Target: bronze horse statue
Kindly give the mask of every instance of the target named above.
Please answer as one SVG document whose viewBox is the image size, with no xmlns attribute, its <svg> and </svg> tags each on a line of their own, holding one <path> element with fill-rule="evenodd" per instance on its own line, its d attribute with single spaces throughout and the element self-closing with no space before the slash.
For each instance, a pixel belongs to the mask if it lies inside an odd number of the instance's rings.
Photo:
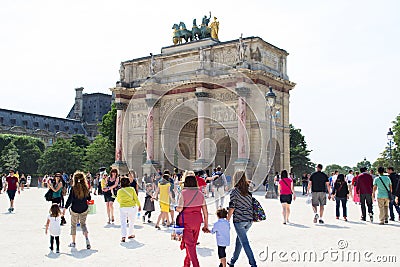
<svg viewBox="0 0 400 267">
<path fill-rule="evenodd" d="M 173 41 L 174 45 L 183 43 L 182 42 L 182 39 L 184 39 L 186 43 L 192 40 L 192 33 L 191 31 L 186 29 L 186 27 L 185 23 L 181 22 L 179 23 L 181 24 L 174 24 L 172 28 L 173 30 L 174 28 L 173 37 Z"/>
</svg>

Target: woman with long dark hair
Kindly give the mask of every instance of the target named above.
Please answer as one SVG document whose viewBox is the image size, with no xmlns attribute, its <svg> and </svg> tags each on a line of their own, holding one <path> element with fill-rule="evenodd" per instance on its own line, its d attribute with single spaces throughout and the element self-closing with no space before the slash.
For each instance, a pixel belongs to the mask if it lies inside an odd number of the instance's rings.
<svg viewBox="0 0 400 267">
<path fill-rule="evenodd" d="M 293 181 L 288 175 L 288 174 L 287 170 L 282 170 L 281 174 L 281 178 L 279 182 L 278 189 L 278 194 L 280 201 L 281 202 L 283 211 L 282 212 L 284 220 L 283 224 L 285 224 L 289 223 L 290 207 L 292 200 L 296 200 L 296 196 L 294 192 L 294 188 Z"/>
<path fill-rule="evenodd" d="M 47 183 L 48 183 L 48 188 L 53 191 L 52 196 L 52 201 L 53 205 L 54 203 L 58 204 L 62 209 L 63 195 L 62 196 L 63 186 L 61 173 L 56 173 L 54 176 L 54 181 L 53 179 L 49 179 Z M 64 216 L 61 216 L 61 225 L 67 224 L 65 219 Z"/>
<path fill-rule="evenodd" d="M 113 204 L 115 200 L 116 194 L 116 189 L 119 183 L 118 173 L 118 169 L 112 169 L 110 172 L 110 176 L 105 179 L 107 180 L 102 181 L 102 190 L 104 198 L 106 203 L 108 219 L 108 224 L 109 224 L 114 221 L 114 209 Z"/>
<path fill-rule="evenodd" d="M 180 212 L 178 223 L 184 227 L 181 249 L 186 248 L 186 256 L 184 262 L 184 267 L 190 267 L 191 262 L 193 267 L 200 267 L 197 256 L 196 245 L 200 231 L 201 224 L 204 223 L 202 230 L 206 233 L 210 232 L 208 228 L 208 212 L 207 207 L 203 193 L 200 190 L 194 172 L 190 171 L 184 175 L 184 188 L 181 193 L 176 211 Z"/>
<path fill-rule="evenodd" d="M 239 171 L 234 174 L 233 180 L 235 185 L 233 189 L 230 194 L 229 210 L 227 220 L 229 220 L 233 215 L 233 222 L 235 230 L 237 234 L 234 253 L 228 265 L 229 266 L 233 266 L 238 259 L 240 253 L 243 247 L 249 261 L 250 266 L 253 267 L 257 266 L 255 258 L 247 237 L 247 232 L 252 225 L 253 219 L 253 215 L 252 196 L 249 191 L 249 187 L 250 181 L 246 177 L 244 171 Z"/>
<path fill-rule="evenodd" d="M 334 187 L 332 195 L 333 196 L 332 200 L 336 200 L 336 219 L 339 219 L 340 215 L 340 202 L 342 205 L 343 213 L 343 217 L 346 222 L 347 220 L 347 201 L 349 198 L 349 191 L 348 186 L 344 178 L 344 174 L 339 174 L 335 183 L 334 182 Z"/>
<path fill-rule="evenodd" d="M 86 248 L 89 249 L 91 248 L 90 242 L 88 236 L 88 232 L 86 224 L 86 220 L 88 212 L 89 211 L 87 201 L 92 199 L 91 198 L 85 174 L 82 172 L 78 171 L 73 174 L 73 185 L 64 209 L 62 214 L 65 215 L 65 210 L 71 206 L 70 212 L 71 214 L 71 230 L 72 242 L 69 246 L 74 248 L 76 245 L 76 233 L 77 223 L 79 222 L 84 236 L 86 240 Z"/>
</svg>

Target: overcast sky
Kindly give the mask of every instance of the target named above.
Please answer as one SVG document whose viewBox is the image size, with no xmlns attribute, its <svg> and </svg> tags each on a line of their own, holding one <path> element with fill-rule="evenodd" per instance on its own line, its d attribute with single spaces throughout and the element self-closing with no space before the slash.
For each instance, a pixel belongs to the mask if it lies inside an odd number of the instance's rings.
<svg viewBox="0 0 400 267">
<path fill-rule="evenodd" d="M 172 25 L 181 21 L 191 26 L 193 18 L 199 20 L 210 11 L 220 22 L 220 41 L 236 40 L 242 32 L 244 37 L 257 36 L 289 52 L 288 69 L 290 80 L 298 84 L 291 93 L 290 121 L 297 128 L 301 128 L 311 152 L 311 159 L 317 163 L 329 164 L 334 163 L 353 166 L 365 157 L 372 162 L 380 155 L 386 144 L 386 134 L 392 122 L 399 113 L 398 101 L 400 94 L 398 87 L 400 52 L 400 1 L 338 0 L 324 1 L 318 0 L 202 1 L 64 0 L 0 0 L 0 70 L 1 108 L 62 117 L 66 117 L 74 102 L 75 88 L 82 86 L 86 93 L 99 92 L 110 93 L 109 88 L 114 86 L 119 77 L 119 62 L 160 52 L 161 47 L 171 45 Z"/>
</svg>

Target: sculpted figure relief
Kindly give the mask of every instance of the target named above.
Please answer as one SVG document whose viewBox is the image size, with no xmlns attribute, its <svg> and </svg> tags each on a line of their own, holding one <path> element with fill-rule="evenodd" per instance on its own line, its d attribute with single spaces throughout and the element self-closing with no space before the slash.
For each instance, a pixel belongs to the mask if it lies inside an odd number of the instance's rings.
<svg viewBox="0 0 400 267">
<path fill-rule="evenodd" d="M 242 33 L 240 37 L 239 36 L 239 41 L 237 45 L 238 57 L 239 62 L 244 62 L 245 58 L 245 54 L 246 48 L 247 47 L 244 43 L 242 36 Z"/>
<path fill-rule="evenodd" d="M 211 32 L 211 38 L 216 39 L 218 40 L 219 24 L 219 22 L 218 22 L 216 17 L 214 17 L 214 21 L 210 24 Z"/>
<path fill-rule="evenodd" d="M 122 62 L 121 61 L 119 73 L 120 75 L 120 80 L 122 83 L 125 79 L 125 68 Z"/>
</svg>

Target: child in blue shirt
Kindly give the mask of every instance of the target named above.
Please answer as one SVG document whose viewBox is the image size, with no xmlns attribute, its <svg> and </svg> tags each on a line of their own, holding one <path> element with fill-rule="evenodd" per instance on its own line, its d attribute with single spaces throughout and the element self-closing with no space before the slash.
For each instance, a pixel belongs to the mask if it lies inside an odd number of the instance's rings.
<svg viewBox="0 0 400 267">
<path fill-rule="evenodd" d="M 228 213 L 226 209 L 222 208 L 217 210 L 216 214 L 218 218 L 218 221 L 214 224 L 211 233 L 216 233 L 216 237 L 218 249 L 218 254 L 220 261 L 220 267 L 226 267 L 226 246 L 230 246 L 230 225 L 229 221 L 226 220 L 227 216 Z"/>
</svg>

